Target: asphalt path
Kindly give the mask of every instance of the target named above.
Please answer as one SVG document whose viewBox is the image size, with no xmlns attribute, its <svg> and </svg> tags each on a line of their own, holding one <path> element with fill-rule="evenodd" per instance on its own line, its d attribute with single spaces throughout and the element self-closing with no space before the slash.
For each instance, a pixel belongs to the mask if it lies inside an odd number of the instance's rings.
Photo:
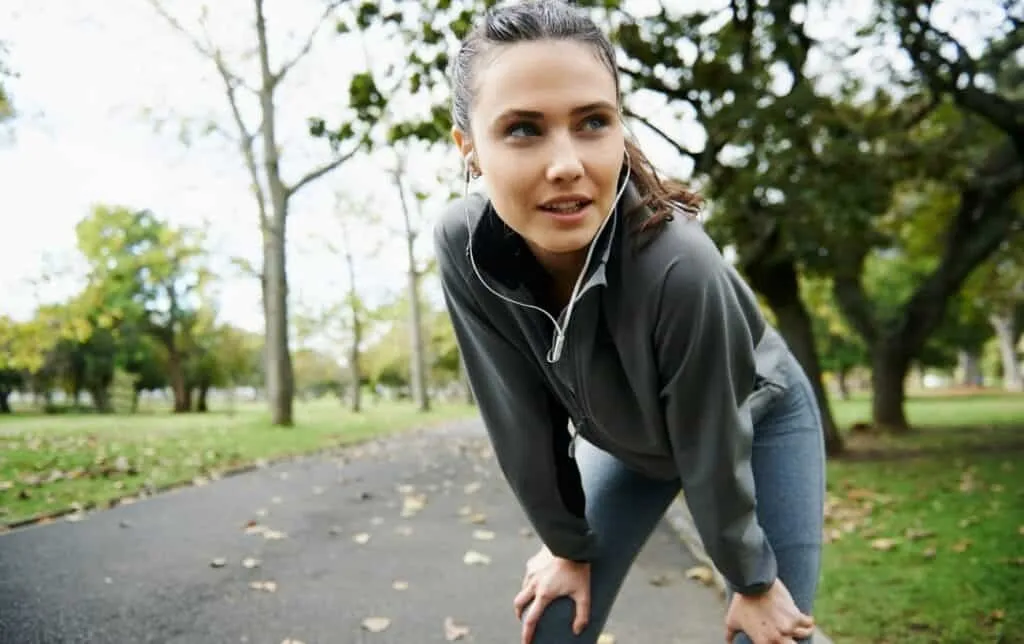
<svg viewBox="0 0 1024 644">
<path fill-rule="evenodd" d="M 367 644 L 448 642 L 518 643 L 519 628 L 511 606 L 527 560 L 540 546 L 499 474 L 478 422 L 469 422 L 409 433 L 326 454 L 273 465 L 199 486 L 180 489 L 114 508 L 0 535 L 0 642 L 20 644 L 53 643 L 136 643 Z M 723 641 L 723 604 L 714 591 L 684 574 L 697 564 L 667 524 L 656 531 L 633 568 L 605 630 L 615 644 L 700 644 Z"/>
</svg>

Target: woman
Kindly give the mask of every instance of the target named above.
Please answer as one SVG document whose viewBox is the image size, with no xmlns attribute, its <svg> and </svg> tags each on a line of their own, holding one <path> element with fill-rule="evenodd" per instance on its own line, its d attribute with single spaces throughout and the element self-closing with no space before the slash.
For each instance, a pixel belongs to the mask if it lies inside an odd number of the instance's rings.
<svg viewBox="0 0 1024 644">
<path fill-rule="evenodd" d="M 820 421 L 809 384 L 778 333 L 767 325 L 752 294 L 693 218 L 699 199 L 681 187 L 661 182 L 638 147 L 625 136 L 613 46 L 585 15 L 558 1 L 544 0 L 494 10 L 467 36 L 452 64 L 454 142 L 467 164 L 467 195 L 447 209 L 436 228 L 435 243 L 446 301 L 466 368 L 500 467 L 545 547 L 531 559 L 514 607 L 522 625 L 522 643 L 596 642 L 629 567 L 681 487 L 710 556 L 729 584 L 726 638 L 758 644 L 798 641 L 811 636 L 820 555 L 824 488 L 824 453 Z M 482 178 L 487 196 L 468 194 L 470 178 Z"/>
</svg>

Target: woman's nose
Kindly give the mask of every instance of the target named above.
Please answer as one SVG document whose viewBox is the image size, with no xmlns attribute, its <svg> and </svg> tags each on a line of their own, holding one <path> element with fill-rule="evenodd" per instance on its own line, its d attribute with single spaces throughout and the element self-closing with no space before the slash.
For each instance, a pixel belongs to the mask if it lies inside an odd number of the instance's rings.
<svg viewBox="0 0 1024 644">
<path fill-rule="evenodd" d="M 571 141 L 563 140 L 555 143 L 552 147 L 550 160 L 547 171 L 548 179 L 554 182 L 563 182 L 575 180 L 583 175 L 583 164 L 579 152 Z"/>
</svg>

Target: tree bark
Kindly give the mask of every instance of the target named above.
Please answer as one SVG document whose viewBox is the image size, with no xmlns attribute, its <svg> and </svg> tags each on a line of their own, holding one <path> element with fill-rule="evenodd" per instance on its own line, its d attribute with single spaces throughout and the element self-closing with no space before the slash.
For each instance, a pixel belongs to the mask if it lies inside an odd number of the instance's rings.
<svg viewBox="0 0 1024 644">
<path fill-rule="evenodd" d="M 791 260 L 756 261 L 747 265 L 746 270 L 752 286 L 764 296 L 777 319 L 780 332 L 810 380 L 821 414 L 827 454 L 838 455 L 844 450 L 843 440 L 834 419 L 827 393 L 822 383 L 822 372 L 819 358 L 814 341 L 813 329 L 809 315 L 800 297 L 796 266 Z"/>
<path fill-rule="evenodd" d="M 173 393 L 173 413 L 187 413 L 191 412 L 191 408 L 189 390 L 186 381 L 182 356 L 171 341 L 166 347 L 168 352 L 168 374 Z"/>
<path fill-rule="evenodd" d="M 1012 315 L 1000 314 L 993 314 L 988 318 L 995 331 L 998 343 L 1002 365 L 1003 379 L 1003 386 L 1005 390 L 1019 392 L 1024 391 L 1024 379 L 1022 375 L 1016 349 L 1016 339 L 1014 331 L 1014 320 Z"/>
<path fill-rule="evenodd" d="M 872 350 L 872 383 L 873 393 L 872 412 L 874 425 L 884 431 L 894 433 L 904 433 L 909 431 L 904 407 L 905 399 L 905 383 L 911 361 L 910 356 L 898 339 L 888 338 L 878 343 Z"/>
<path fill-rule="evenodd" d="M 208 404 L 209 385 L 203 385 L 198 388 L 198 392 L 196 410 L 199 413 L 206 413 L 209 411 Z"/>
<path fill-rule="evenodd" d="M 836 372 L 837 386 L 840 399 L 845 401 L 850 399 L 850 395 L 848 381 L 847 379 L 848 373 L 846 369 L 838 369 Z"/>
<path fill-rule="evenodd" d="M 422 328 L 421 304 L 419 294 L 419 283 L 420 275 L 417 269 L 414 248 L 416 234 L 402 182 L 403 164 L 400 164 L 393 173 L 394 181 L 400 197 L 404 220 L 407 260 L 407 285 L 409 304 L 409 316 L 411 351 L 410 376 L 413 395 L 418 410 L 425 412 L 430 410 L 430 399 L 427 381 L 425 351 Z"/>
<path fill-rule="evenodd" d="M 961 381 L 962 386 L 969 387 L 981 387 L 983 384 L 983 376 L 981 368 L 981 358 L 976 350 L 971 350 L 961 349 L 958 353 L 958 362 L 962 380 Z"/>
<path fill-rule="evenodd" d="M 9 399 L 11 391 L 5 388 L 0 388 L 0 414 L 11 414 L 12 410 L 9 403 Z"/>
</svg>

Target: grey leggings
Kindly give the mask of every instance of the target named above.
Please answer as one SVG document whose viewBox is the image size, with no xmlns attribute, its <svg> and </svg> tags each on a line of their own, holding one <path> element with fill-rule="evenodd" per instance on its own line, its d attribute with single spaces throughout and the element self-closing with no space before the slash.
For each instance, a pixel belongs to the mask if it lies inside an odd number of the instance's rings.
<svg viewBox="0 0 1024 644">
<path fill-rule="evenodd" d="M 779 576 L 802 611 L 811 615 L 819 577 L 824 497 L 824 446 L 818 409 L 808 380 L 795 360 L 791 360 L 790 389 L 755 426 L 752 464 L 755 481 L 758 519 L 777 557 Z M 591 612 L 588 626 L 580 636 L 573 635 L 571 629 L 575 607 L 573 600 L 564 596 L 551 602 L 539 622 L 532 644 L 595 644 L 631 565 L 680 489 L 679 482 L 651 479 L 629 469 L 612 456 L 581 440 L 576 454 L 587 499 L 587 518 L 598 537 L 600 553 L 591 565 Z M 740 633 L 733 644 L 750 644 L 749 638 Z"/>
</svg>

